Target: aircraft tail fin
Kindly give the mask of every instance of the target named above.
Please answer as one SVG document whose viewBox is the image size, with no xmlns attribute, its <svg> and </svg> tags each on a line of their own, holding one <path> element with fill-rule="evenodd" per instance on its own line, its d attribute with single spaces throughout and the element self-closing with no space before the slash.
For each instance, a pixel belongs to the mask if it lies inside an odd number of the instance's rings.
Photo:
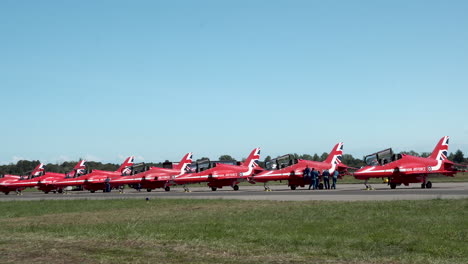
<svg viewBox="0 0 468 264">
<path fill-rule="evenodd" d="M 31 173 L 32 176 L 39 176 L 43 174 L 45 170 L 44 165 L 45 164 L 41 163 L 40 164 L 39 163 Z"/>
<path fill-rule="evenodd" d="M 134 156 L 130 156 L 125 160 L 116 172 L 120 172 L 120 173 L 129 175 L 131 172 L 131 167 L 133 166 L 134 162 Z"/>
<path fill-rule="evenodd" d="M 254 168 L 259 166 L 257 163 L 260 158 L 260 148 L 255 148 L 250 154 L 243 164 L 244 164 L 244 166 L 252 167 Z"/>
<path fill-rule="evenodd" d="M 79 175 L 84 174 L 86 167 L 85 162 L 86 164 L 86 160 L 80 160 L 75 166 L 72 171 L 67 174 L 70 175 Z"/>
<path fill-rule="evenodd" d="M 448 152 L 449 140 L 449 136 L 445 136 L 441 138 L 435 147 L 432 153 L 429 157 L 430 158 L 438 160 L 447 160 Z"/>
<path fill-rule="evenodd" d="M 193 153 L 191 152 L 189 153 L 187 153 L 182 159 L 179 164 L 173 166 L 173 169 L 179 170 L 182 174 L 188 172 L 190 169 L 190 164 L 192 163 L 192 159 Z"/>
<path fill-rule="evenodd" d="M 343 152 L 343 142 L 338 142 L 333 148 L 329 154 L 327 158 L 324 162 L 327 163 L 329 163 L 337 165 L 341 163 L 342 156 Z"/>
</svg>

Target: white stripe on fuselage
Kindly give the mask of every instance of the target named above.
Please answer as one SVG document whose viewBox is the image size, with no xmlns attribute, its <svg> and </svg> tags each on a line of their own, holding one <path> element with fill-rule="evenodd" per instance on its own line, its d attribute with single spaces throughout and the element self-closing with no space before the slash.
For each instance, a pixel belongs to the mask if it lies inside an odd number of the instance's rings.
<svg viewBox="0 0 468 264">
<path fill-rule="evenodd" d="M 373 166 L 358 173 L 378 173 L 393 172 L 394 170 L 395 169 L 377 170 L 372 170 L 377 167 L 375 166 Z M 413 168 L 403 169 L 405 168 L 399 169 L 400 172 L 415 171 L 427 172 L 427 168 L 430 166 L 426 166 L 424 167 Z M 440 169 L 442 164 L 442 160 L 438 160 L 436 166 L 431 168 L 431 173 Z M 417 169 L 419 170 L 414 170 Z"/>
</svg>

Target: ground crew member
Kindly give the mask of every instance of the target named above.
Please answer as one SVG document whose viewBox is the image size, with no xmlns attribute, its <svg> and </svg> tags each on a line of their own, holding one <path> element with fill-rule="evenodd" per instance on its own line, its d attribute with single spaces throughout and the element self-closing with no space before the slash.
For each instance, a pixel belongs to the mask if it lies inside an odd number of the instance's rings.
<svg viewBox="0 0 468 264">
<path fill-rule="evenodd" d="M 333 174 L 333 178 L 332 181 L 333 179 L 332 185 L 332 189 L 336 189 L 336 184 L 339 173 L 336 169 Z"/>
<path fill-rule="evenodd" d="M 307 165 L 305 169 L 303 171 L 303 176 L 304 182 L 307 182 L 309 179 L 311 175 L 310 174 L 310 169 L 308 165 Z"/>
<path fill-rule="evenodd" d="M 105 180 L 105 191 L 107 192 L 111 192 L 110 183 L 110 179 L 108 176 Z"/>
<path fill-rule="evenodd" d="M 319 189 L 320 179 L 321 175 L 320 170 L 317 170 L 317 178 L 315 184 L 315 188 L 318 189 Z"/>
<path fill-rule="evenodd" d="M 316 169 L 314 168 L 313 167 L 310 174 L 311 176 L 311 181 L 309 187 L 309 191 L 311 188 L 312 187 L 314 191 L 316 188 L 316 184 L 318 176 L 318 172 L 314 170 Z"/>
<path fill-rule="evenodd" d="M 330 185 L 329 178 L 330 174 L 328 170 L 324 170 L 322 174 L 324 182 L 324 188 L 326 189 L 330 189 Z"/>
</svg>

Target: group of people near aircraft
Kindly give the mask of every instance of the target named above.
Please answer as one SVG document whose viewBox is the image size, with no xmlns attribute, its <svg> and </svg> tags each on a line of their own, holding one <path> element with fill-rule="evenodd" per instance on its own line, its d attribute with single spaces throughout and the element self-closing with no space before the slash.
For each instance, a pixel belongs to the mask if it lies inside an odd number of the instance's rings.
<svg viewBox="0 0 468 264">
<path fill-rule="evenodd" d="M 326 169 L 321 172 L 320 171 L 313 168 L 312 169 L 307 165 L 303 172 L 304 181 L 306 182 L 310 182 L 309 189 L 308 187 L 309 190 L 324 189 L 336 189 L 337 180 L 340 174 L 338 170 L 334 170 L 333 174 L 332 175 L 328 169 Z M 332 184 L 330 187 L 330 178 L 332 178 Z M 323 184 L 319 182 L 323 179 Z"/>
<path fill-rule="evenodd" d="M 309 185 L 309 189 L 336 188 L 336 182 L 338 178 L 349 173 L 347 169 L 353 169 L 342 163 L 343 143 L 341 142 L 335 145 L 324 162 L 297 159 L 291 160 L 288 164 L 265 169 L 259 166 L 257 162 L 260 158 L 260 148 L 254 148 L 245 161 L 234 165 L 230 164 L 217 163 L 204 170 L 194 170 L 190 168 L 192 161 L 192 153 L 187 153 L 178 164 L 173 164 L 171 168 L 150 167 L 137 171 L 133 156 L 127 158 L 116 171 L 109 171 L 95 170 L 87 171 L 84 160 L 79 161 L 72 171 L 66 174 L 46 172 L 42 163 L 37 166 L 27 177 L 14 175 L 3 175 L 0 179 L 0 191 L 8 195 L 12 191 L 19 193 L 26 188 L 37 188 L 45 193 L 54 192 L 63 193 L 69 186 L 79 186 L 93 193 L 99 190 L 108 191 L 112 188 L 119 188 L 125 185 L 149 191 L 159 188 L 169 191 L 172 185 L 183 185 L 185 191 L 189 191 L 188 184 L 205 183 L 213 191 L 230 185 L 235 191 L 239 190 L 238 184 L 244 180 L 252 184 L 263 183 L 266 191 L 270 190 L 267 183 L 273 181 L 286 181 L 291 190 Z M 391 152 L 390 162 L 369 165 L 356 170 L 352 175 L 357 179 L 365 180 L 368 188 L 367 181 L 371 178 L 381 178 L 386 180 L 393 190 L 397 185 L 421 182 L 421 188 L 432 188 L 431 182 L 426 180 L 429 175 L 438 174 L 453 176 L 459 171 L 455 168 L 455 164 L 447 159 L 449 137 L 445 136 L 439 141 L 429 158 L 416 157 L 404 154 L 393 155 L 391 151 L 386 150 L 385 155 Z M 369 159 L 381 160 L 384 154 L 382 151 L 371 155 Z M 329 181 L 331 176 L 333 182 L 331 187 Z"/>
</svg>

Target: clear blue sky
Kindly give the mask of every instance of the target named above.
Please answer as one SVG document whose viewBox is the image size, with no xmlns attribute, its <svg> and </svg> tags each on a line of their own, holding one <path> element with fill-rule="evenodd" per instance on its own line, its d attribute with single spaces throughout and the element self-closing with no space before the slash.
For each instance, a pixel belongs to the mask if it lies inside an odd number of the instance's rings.
<svg viewBox="0 0 468 264">
<path fill-rule="evenodd" d="M 206 156 L 214 159 L 225 153 L 241 159 L 256 146 L 262 147 L 262 157 L 293 153 L 327 153 L 336 142 L 344 141 L 346 152 L 358 157 L 390 146 L 397 150 L 431 151 L 441 136 L 451 135 L 450 152 L 460 148 L 468 155 L 468 1 L 344 1 L 216 1 L 40 1 L 2 0 L 0 4 L 0 46 L 1 132 L 0 163 L 14 162 L 20 158 L 55 162 L 82 157 L 105 162 L 120 162 L 125 156 L 134 155 L 141 161 L 179 160 L 185 152 L 194 152 L 194 158 Z"/>
</svg>

